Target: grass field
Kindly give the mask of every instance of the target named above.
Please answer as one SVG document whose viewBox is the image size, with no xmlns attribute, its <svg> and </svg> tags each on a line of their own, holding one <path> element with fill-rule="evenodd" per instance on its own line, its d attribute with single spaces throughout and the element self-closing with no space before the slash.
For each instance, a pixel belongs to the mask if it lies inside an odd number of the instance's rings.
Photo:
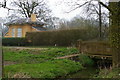
<svg viewBox="0 0 120 80">
<path fill-rule="evenodd" d="M 39 49 L 27 49 L 11 48 L 5 47 L 3 48 L 4 58 L 4 62 L 11 62 L 11 63 L 13 62 L 14 64 L 5 65 L 4 70 L 4 77 L 11 78 L 22 78 L 20 77 L 25 78 L 55 78 L 61 76 L 63 76 L 70 73 L 75 72 L 84 68 L 83 67 L 79 62 L 72 61 L 67 59 L 57 59 L 57 60 L 54 58 L 64 56 L 72 54 L 78 53 L 78 50 L 75 48 L 67 48 L 63 47 L 59 48 L 55 47 L 50 47 L 43 49 L 45 48 Z"/>
<path fill-rule="evenodd" d="M 24 49 L 20 50 L 22 49 L 10 48 L 5 48 L 3 49 L 4 57 L 5 62 L 6 61 L 10 61 L 20 63 L 37 63 L 44 62 L 45 61 L 54 59 L 54 58 L 63 56 L 73 54 L 78 53 L 78 50 L 75 48 L 49 48 L 45 49 L 47 48 L 43 49 L 45 48 L 41 49 L 35 49 L 37 50 L 33 49 Z"/>
</svg>

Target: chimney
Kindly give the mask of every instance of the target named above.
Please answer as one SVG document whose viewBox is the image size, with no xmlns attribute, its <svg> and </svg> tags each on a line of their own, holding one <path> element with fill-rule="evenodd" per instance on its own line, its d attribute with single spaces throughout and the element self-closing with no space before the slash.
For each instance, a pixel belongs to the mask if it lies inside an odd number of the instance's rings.
<svg viewBox="0 0 120 80">
<path fill-rule="evenodd" d="M 36 14 L 31 14 L 31 21 L 34 22 L 36 21 Z"/>
</svg>

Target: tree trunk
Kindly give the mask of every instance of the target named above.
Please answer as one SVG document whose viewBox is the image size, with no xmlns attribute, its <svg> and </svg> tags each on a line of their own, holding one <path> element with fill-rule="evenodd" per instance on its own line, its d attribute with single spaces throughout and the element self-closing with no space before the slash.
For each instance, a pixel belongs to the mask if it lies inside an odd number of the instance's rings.
<svg viewBox="0 0 120 80">
<path fill-rule="evenodd" d="M 99 38 L 101 41 L 102 37 L 101 39 L 102 35 L 102 19 L 101 15 L 102 17 L 101 10 L 101 4 L 99 2 Z"/>
<path fill-rule="evenodd" d="M 120 2 L 110 2 L 110 5 L 109 6 L 113 12 L 114 13 L 110 14 L 110 41 L 112 49 L 113 59 L 113 67 L 120 67 Z"/>
</svg>

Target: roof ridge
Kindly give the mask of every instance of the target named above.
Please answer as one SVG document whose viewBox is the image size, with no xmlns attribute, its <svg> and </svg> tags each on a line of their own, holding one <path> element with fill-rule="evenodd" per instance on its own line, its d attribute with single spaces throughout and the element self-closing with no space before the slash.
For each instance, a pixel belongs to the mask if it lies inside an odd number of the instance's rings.
<svg viewBox="0 0 120 80">
<path fill-rule="evenodd" d="M 9 22 L 5 23 L 5 25 L 10 26 L 8 25 L 21 24 L 31 24 L 44 25 L 45 23 L 37 19 L 38 20 L 34 22 L 29 19 L 31 18 L 17 18 L 19 19 L 15 19 Z"/>
</svg>

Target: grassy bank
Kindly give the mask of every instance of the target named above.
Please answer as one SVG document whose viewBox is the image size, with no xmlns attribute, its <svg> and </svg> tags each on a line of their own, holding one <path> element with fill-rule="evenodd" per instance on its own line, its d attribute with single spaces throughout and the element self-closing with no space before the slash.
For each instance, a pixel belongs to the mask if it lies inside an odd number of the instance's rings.
<svg viewBox="0 0 120 80">
<path fill-rule="evenodd" d="M 3 49 L 4 57 L 4 61 L 10 61 L 18 63 L 38 63 L 43 62 L 54 59 L 54 58 L 63 56 L 73 54 L 78 53 L 78 50 L 75 48 L 49 48 L 35 49 L 21 49 L 9 48 L 5 48 Z"/>
<path fill-rule="evenodd" d="M 59 76 L 63 76 L 69 73 L 75 72 L 82 69 L 83 68 L 81 64 L 80 63 L 69 60 L 64 59 L 62 60 L 51 60 L 43 63 L 33 64 L 21 64 L 6 66 L 4 70 L 5 70 L 5 77 L 9 77 L 20 78 L 18 77 L 22 78 L 20 77 L 24 78 L 28 77 L 29 78 L 54 78 Z"/>
<path fill-rule="evenodd" d="M 4 58 L 4 62 L 13 62 L 16 64 L 10 64 L 5 66 L 4 69 L 4 77 L 11 78 L 53 78 L 61 76 L 63 76 L 70 73 L 75 72 L 82 69 L 83 67 L 80 63 L 65 59 L 57 59 L 57 60 L 54 58 L 64 56 L 72 54 L 78 53 L 78 50 L 75 48 L 62 48 L 64 47 L 58 48 L 57 47 L 55 48 L 51 47 L 47 48 L 31 49 L 26 49 L 22 48 L 24 49 L 18 48 L 11 48 L 5 47 L 4 49 L 3 47 Z"/>
<path fill-rule="evenodd" d="M 78 59 L 79 59 L 79 62 L 71 61 L 73 60 L 63 59 L 55 59 L 58 57 L 66 56 L 68 55 L 75 54 L 79 52 L 76 48 L 54 47 L 47 47 L 35 49 L 31 48 L 13 48 L 5 47 L 3 48 L 4 56 L 4 62 L 11 62 L 14 64 L 5 65 L 4 70 L 4 77 L 9 78 L 54 78 L 67 75 L 68 74 L 72 73 L 76 73 L 78 71 L 82 70 L 83 68 L 86 69 L 82 66 L 89 66 L 93 65 L 93 61 L 88 57 L 85 55 L 83 55 L 81 54 Z"/>
</svg>

